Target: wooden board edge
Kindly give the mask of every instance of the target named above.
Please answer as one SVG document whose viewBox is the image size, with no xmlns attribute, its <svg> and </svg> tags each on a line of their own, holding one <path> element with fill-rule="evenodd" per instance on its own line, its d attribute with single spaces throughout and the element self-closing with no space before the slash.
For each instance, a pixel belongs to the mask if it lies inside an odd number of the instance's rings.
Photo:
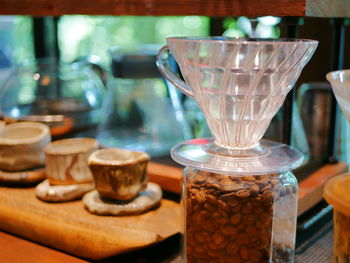
<svg viewBox="0 0 350 263">
<path fill-rule="evenodd" d="M 323 166 L 315 172 L 301 182 L 299 183 L 298 202 L 298 216 L 303 213 L 322 200 L 323 189 L 326 182 L 333 177 L 340 174 L 344 173 L 348 171 L 348 166 L 345 162 L 341 162 L 334 164 L 327 164 Z"/>
<path fill-rule="evenodd" d="M 57 221 L 35 217 L 31 214 L 20 211 L 14 211 L 10 206 L 2 205 L 0 208 L 0 229 L 14 234 L 63 252 L 80 257 L 93 260 L 99 260 L 145 247 L 159 242 L 163 239 L 154 232 L 138 230 L 122 230 L 132 235 L 145 236 L 144 240 L 138 240 L 138 245 L 133 247 L 128 244 L 111 247 L 111 243 L 103 249 L 99 249 L 96 243 L 103 242 L 104 242 L 105 238 L 101 233 L 96 232 L 95 241 L 95 244 L 87 242 L 87 236 L 86 232 L 83 228 L 77 229 L 67 223 L 61 224 L 63 223 L 57 224 Z M 77 237 L 80 241 L 74 246 L 67 246 L 70 242 L 68 237 L 72 238 L 74 237 L 66 234 L 75 232 Z M 38 223 L 33 223 L 37 220 L 40 220 L 40 228 L 38 227 Z"/>
<path fill-rule="evenodd" d="M 150 162 L 148 165 L 148 173 L 149 181 L 159 184 L 163 190 L 178 194 L 182 193 L 181 192 L 182 173 L 182 169 L 180 168 L 169 166 L 167 165 Z"/>
</svg>

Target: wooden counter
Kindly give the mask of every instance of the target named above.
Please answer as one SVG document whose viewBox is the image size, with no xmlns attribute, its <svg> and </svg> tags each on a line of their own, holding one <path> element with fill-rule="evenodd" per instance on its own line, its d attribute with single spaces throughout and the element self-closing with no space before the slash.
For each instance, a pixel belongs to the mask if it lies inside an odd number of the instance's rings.
<svg viewBox="0 0 350 263">
<path fill-rule="evenodd" d="M 78 258 L 41 245 L 35 243 L 15 236 L 4 232 L 0 232 L 0 261 L 4 263 L 27 263 L 42 262 L 59 263 L 63 262 L 68 263 L 86 263 L 89 262 Z"/>
</svg>

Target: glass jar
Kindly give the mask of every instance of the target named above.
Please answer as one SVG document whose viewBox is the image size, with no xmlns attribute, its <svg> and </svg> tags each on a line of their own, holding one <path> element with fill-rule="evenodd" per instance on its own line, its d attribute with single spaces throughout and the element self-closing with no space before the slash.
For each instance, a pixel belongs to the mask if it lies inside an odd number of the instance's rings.
<svg viewBox="0 0 350 263">
<path fill-rule="evenodd" d="M 276 174 L 242 176 L 211 173 L 205 171 L 187 167 L 184 171 L 184 190 L 182 195 L 185 214 L 184 249 L 183 253 L 184 261 L 189 263 L 206 262 L 232 262 L 236 263 L 251 262 L 293 262 L 297 213 L 297 180 L 291 172 Z"/>
</svg>

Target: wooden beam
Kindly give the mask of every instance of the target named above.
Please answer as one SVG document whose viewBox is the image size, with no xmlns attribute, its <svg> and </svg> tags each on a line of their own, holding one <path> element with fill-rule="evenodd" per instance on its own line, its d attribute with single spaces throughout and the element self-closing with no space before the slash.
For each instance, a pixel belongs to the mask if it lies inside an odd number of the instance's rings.
<svg viewBox="0 0 350 263">
<path fill-rule="evenodd" d="M 156 16 L 171 15 L 193 15 L 216 16 L 262 16 L 266 15 L 283 16 L 304 16 L 306 12 L 306 0 L 263 0 L 259 1 L 255 0 L 179 0 L 175 1 L 161 0 L 61 0 L 0 0 L 0 14 L 5 15 L 15 14 L 19 15 L 52 16 L 57 16 L 67 14 L 107 15 L 152 15 Z M 333 0 L 337 2 L 342 0 Z M 321 0 L 316 1 L 321 2 Z"/>
<path fill-rule="evenodd" d="M 306 3 L 306 9 L 305 16 L 320 17 L 350 17 L 350 1 L 348 0 L 315 0 L 307 0 Z"/>
</svg>

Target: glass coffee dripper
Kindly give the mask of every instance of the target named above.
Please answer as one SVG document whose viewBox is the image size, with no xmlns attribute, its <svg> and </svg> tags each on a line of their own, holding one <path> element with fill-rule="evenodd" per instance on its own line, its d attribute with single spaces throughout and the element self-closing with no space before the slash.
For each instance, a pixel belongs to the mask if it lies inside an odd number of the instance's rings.
<svg viewBox="0 0 350 263">
<path fill-rule="evenodd" d="M 283 103 L 287 94 L 294 85 L 304 67 L 312 56 L 319 42 L 313 40 L 285 39 L 272 40 L 262 39 L 237 39 L 221 37 L 195 38 L 167 38 L 168 45 L 160 50 L 157 61 L 159 68 L 163 75 L 185 94 L 194 98 L 203 112 L 213 137 L 191 140 L 175 146 L 171 151 L 172 158 L 186 167 L 184 171 L 184 182 L 182 198 L 185 213 L 184 246 L 184 262 L 293 262 L 297 209 L 297 181 L 290 171 L 300 165 L 303 159 L 302 154 L 288 145 L 266 140 L 261 140 L 271 120 Z M 166 56 L 170 51 L 178 63 L 185 82 L 178 78 L 167 64 Z"/>
</svg>

